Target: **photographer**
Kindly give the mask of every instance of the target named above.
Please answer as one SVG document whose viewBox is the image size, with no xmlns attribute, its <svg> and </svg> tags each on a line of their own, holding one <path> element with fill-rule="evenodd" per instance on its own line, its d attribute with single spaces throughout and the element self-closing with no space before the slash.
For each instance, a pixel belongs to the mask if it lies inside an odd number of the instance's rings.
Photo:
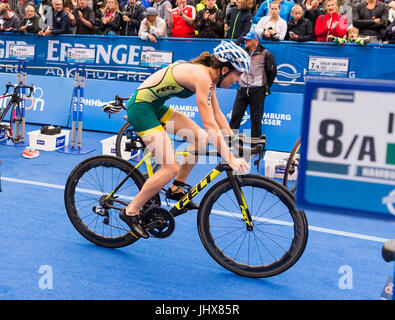
<svg viewBox="0 0 395 320">
<path fill-rule="evenodd" d="M 222 11 L 215 6 L 215 0 L 206 0 L 206 3 L 202 9 L 198 11 L 195 20 L 195 29 L 198 33 L 198 37 L 203 38 L 223 38 L 224 34 L 223 33 L 223 20 L 222 15 L 223 17 Z"/>
<path fill-rule="evenodd" d="M 251 58 L 251 66 L 248 72 L 241 75 L 240 83 L 234 104 L 231 118 L 229 126 L 232 130 L 239 129 L 242 120 L 248 105 L 250 106 L 251 122 L 251 137 L 260 137 L 262 129 L 262 121 L 265 97 L 270 93 L 270 89 L 277 74 L 277 67 L 273 55 L 260 44 L 260 38 L 258 33 L 254 32 L 250 32 L 244 37 L 245 43 L 245 47 Z"/>
<path fill-rule="evenodd" d="M 70 24 L 74 27 L 76 27 L 75 34 L 94 34 L 94 28 L 93 28 L 95 20 L 95 16 L 93 10 L 89 7 L 87 5 L 88 0 L 78 0 L 78 5 L 72 12 L 68 14 L 70 20 Z"/>
<path fill-rule="evenodd" d="M 127 3 L 123 9 L 122 15 L 123 23 L 123 35 L 130 36 L 137 36 L 139 32 L 140 25 L 145 17 L 145 8 L 140 1 L 130 0 L 128 4 Z"/>
</svg>

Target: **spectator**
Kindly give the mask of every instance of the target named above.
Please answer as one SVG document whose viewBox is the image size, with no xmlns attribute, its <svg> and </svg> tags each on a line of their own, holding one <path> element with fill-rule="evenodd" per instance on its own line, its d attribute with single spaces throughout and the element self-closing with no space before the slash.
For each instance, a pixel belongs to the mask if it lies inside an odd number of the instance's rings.
<svg viewBox="0 0 395 320">
<path fill-rule="evenodd" d="M 103 8 L 101 21 L 100 28 L 100 34 L 104 35 L 109 34 L 121 35 L 121 31 L 122 15 L 119 9 L 117 0 L 107 0 L 104 8 Z"/>
<path fill-rule="evenodd" d="M 23 1 L 19 1 L 13 0 L 15 1 L 9 2 L 11 9 L 15 12 L 18 17 L 20 21 L 24 21 L 23 20 L 25 16 L 25 9 L 28 5 L 33 6 L 34 10 L 35 9 L 35 5 L 34 1 L 29 1 L 27 0 Z"/>
<path fill-rule="evenodd" d="M 237 2 L 239 1 L 235 0 L 229 0 L 224 6 L 224 8 L 222 9 L 224 13 L 224 20 L 227 17 L 233 8 L 237 7 Z"/>
<path fill-rule="evenodd" d="M 395 44 L 395 21 L 394 21 L 389 25 L 388 25 L 384 32 L 383 37 L 383 43 L 386 44 Z"/>
<path fill-rule="evenodd" d="M 32 33 L 37 34 L 40 30 L 40 16 L 35 12 L 35 8 L 31 5 L 29 5 L 25 7 L 25 16 L 22 21 L 21 26 L 19 29 L 20 32 L 25 33 Z"/>
<path fill-rule="evenodd" d="M 353 25 L 359 29 L 362 36 L 370 36 L 372 42 L 380 42 L 383 33 L 388 23 L 388 16 L 389 10 L 387 4 L 380 2 L 376 0 L 367 0 L 358 4 L 353 7 Z"/>
<path fill-rule="evenodd" d="M 146 11 L 146 17 L 141 23 L 138 34 L 142 40 L 148 40 L 152 42 L 157 42 L 157 37 L 163 37 L 167 35 L 167 28 L 166 21 L 158 16 L 156 8 L 150 6 Z"/>
<path fill-rule="evenodd" d="M 251 137 L 261 137 L 262 121 L 265 97 L 270 93 L 270 88 L 277 74 L 277 67 L 273 55 L 260 44 L 260 38 L 258 33 L 252 31 L 243 37 L 245 41 L 245 47 L 251 58 L 251 66 L 249 72 L 241 74 L 240 83 L 235 100 L 229 125 L 231 129 L 239 129 L 242 120 L 248 105 L 250 106 L 251 122 Z"/>
<path fill-rule="evenodd" d="M 291 13 L 293 18 L 288 22 L 288 27 L 286 36 L 284 40 L 290 40 L 302 42 L 307 41 L 313 41 L 315 38 L 313 29 L 311 21 L 303 17 L 303 8 L 297 4 L 292 8 Z"/>
<path fill-rule="evenodd" d="M 224 24 L 222 19 L 223 15 L 221 10 L 215 5 L 215 0 L 206 0 L 206 4 L 205 4 L 204 8 L 197 12 L 195 23 L 195 28 L 198 33 L 198 37 L 203 38 L 223 38 Z"/>
<path fill-rule="evenodd" d="M 78 4 L 76 8 L 70 13 L 68 15 L 70 22 L 73 27 L 76 27 L 75 32 L 77 34 L 94 34 L 95 15 L 92 8 L 88 7 L 87 4 L 88 0 L 78 0 Z"/>
<path fill-rule="evenodd" d="M 75 8 L 77 7 L 77 0 L 63 0 L 63 4 L 64 10 L 65 10 L 67 14 L 72 13 Z"/>
<path fill-rule="evenodd" d="M 395 0 L 392 1 L 388 3 L 389 9 L 389 18 L 388 16 L 389 23 L 391 23 L 395 21 Z"/>
<path fill-rule="evenodd" d="M 122 29 L 123 31 L 123 35 L 130 36 L 137 36 L 139 32 L 140 25 L 145 17 L 145 7 L 138 1 L 134 0 L 130 0 L 125 6 L 122 13 L 123 25 Z"/>
<path fill-rule="evenodd" d="M 345 16 L 338 13 L 338 4 L 336 0 L 326 0 L 324 4 L 325 9 L 326 13 L 318 17 L 316 21 L 315 28 L 315 34 L 318 41 L 328 41 L 328 36 L 330 35 L 343 38 L 346 34 L 347 28 L 347 20 Z"/>
<path fill-rule="evenodd" d="M 287 22 L 279 16 L 280 10 L 280 2 L 270 2 L 270 8 L 269 15 L 262 17 L 259 21 L 255 27 L 255 31 L 265 40 L 269 40 L 274 41 L 284 40 L 287 30 Z"/>
<path fill-rule="evenodd" d="M 242 41 L 242 37 L 248 33 L 251 27 L 252 23 L 252 15 L 251 10 L 253 7 L 253 0 L 237 0 L 237 7 L 232 8 L 228 15 L 226 16 L 224 25 L 224 29 L 225 37 L 229 39 L 238 39 L 237 43 Z"/>
<path fill-rule="evenodd" d="M 339 8 L 339 14 L 343 15 L 346 17 L 347 21 L 347 29 L 352 27 L 353 26 L 352 23 L 353 16 L 352 11 L 352 4 L 353 0 L 338 0 Z"/>
<path fill-rule="evenodd" d="M 62 0 L 53 0 L 52 3 L 52 26 L 49 25 L 45 30 L 41 30 L 37 33 L 40 35 L 46 36 L 51 35 L 62 34 L 66 34 L 70 33 L 69 26 L 69 19 L 67 14 L 63 7 L 63 3 Z"/>
<path fill-rule="evenodd" d="M 12 11 L 8 3 L 1 3 L 0 6 L 0 31 L 12 32 L 16 32 L 19 31 L 20 23 L 19 19 L 16 14 Z"/>
<path fill-rule="evenodd" d="M 304 17 L 308 19 L 312 22 L 313 30 L 315 29 L 315 26 L 317 18 L 325 13 L 324 6 L 324 0 L 306 0 L 304 3 L 304 10 L 305 12 Z"/>
<path fill-rule="evenodd" d="M 104 7 L 105 3 L 105 0 L 93 0 L 92 3 L 93 10 L 95 14 L 95 29 L 97 29 L 97 32 L 94 33 L 98 33 L 99 30 L 98 30 L 101 24 L 102 11 Z"/>
<path fill-rule="evenodd" d="M 197 13 L 201 10 L 205 9 L 207 5 L 207 0 L 201 0 L 200 2 L 196 4 L 195 9 L 196 9 L 196 13 Z M 217 6 L 216 2 L 215 0 L 213 5 L 217 10 L 218 8 L 218 4 Z"/>
<path fill-rule="evenodd" d="M 342 38 L 331 35 L 328 36 L 328 39 L 336 43 L 342 44 L 349 43 L 354 43 L 358 44 L 363 45 L 370 42 L 370 37 L 360 37 L 358 28 L 354 27 L 351 27 L 347 29 L 347 36 Z"/>
<path fill-rule="evenodd" d="M 263 17 L 268 15 L 270 10 L 270 4 L 275 1 L 280 2 L 281 2 L 280 8 L 281 6 L 280 12 L 279 14 L 281 18 L 287 22 L 292 18 L 291 13 L 292 8 L 294 5 L 296 3 L 292 0 L 268 0 L 262 2 L 257 10 L 256 14 L 254 16 L 253 20 L 253 24 L 257 24 L 259 20 Z"/>
<path fill-rule="evenodd" d="M 167 35 L 170 35 L 171 30 L 168 24 L 170 14 L 169 9 L 171 12 L 172 6 L 169 0 L 154 0 L 153 5 L 152 5 L 157 11 L 157 16 L 165 20 L 165 21 L 167 25 Z"/>
<path fill-rule="evenodd" d="M 168 9 L 171 13 L 169 17 L 168 24 L 171 29 L 171 37 L 194 37 L 195 35 L 194 25 L 194 21 L 196 17 L 196 11 L 194 7 L 190 5 L 187 5 L 187 0 L 177 0 L 177 7 L 173 9 Z"/>
</svg>

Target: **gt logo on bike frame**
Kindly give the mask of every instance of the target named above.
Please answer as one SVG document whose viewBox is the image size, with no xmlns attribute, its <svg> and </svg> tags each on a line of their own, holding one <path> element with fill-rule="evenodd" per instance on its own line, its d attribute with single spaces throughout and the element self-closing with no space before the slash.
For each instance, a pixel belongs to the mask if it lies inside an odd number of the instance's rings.
<svg viewBox="0 0 395 320">
<path fill-rule="evenodd" d="M 202 190 L 218 176 L 218 175 L 222 172 L 216 169 L 214 169 L 204 178 L 194 187 L 177 203 L 175 207 L 179 210 L 182 208 L 190 201 Z"/>
</svg>

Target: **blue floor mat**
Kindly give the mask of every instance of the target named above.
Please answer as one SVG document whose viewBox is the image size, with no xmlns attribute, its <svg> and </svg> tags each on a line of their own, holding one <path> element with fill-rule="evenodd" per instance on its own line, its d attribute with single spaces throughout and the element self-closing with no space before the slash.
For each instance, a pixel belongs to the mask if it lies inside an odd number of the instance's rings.
<svg viewBox="0 0 395 320">
<path fill-rule="evenodd" d="M 63 189 L 70 171 L 80 162 L 88 157 L 101 153 L 101 140 L 112 135 L 95 132 L 83 132 L 83 144 L 95 147 L 95 151 L 85 155 L 70 155 L 57 152 L 40 151 L 40 157 L 32 159 L 23 159 L 21 147 L 0 146 L 2 185 L 0 217 L 1 233 L 0 265 L 2 270 L 0 278 L 0 299 L 77 299 L 188 300 L 317 300 L 321 299 L 336 300 L 379 300 L 388 277 L 393 274 L 393 263 L 385 263 L 381 256 L 381 250 L 384 240 L 394 238 L 394 222 L 315 211 L 306 212 L 310 228 L 308 244 L 302 257 L 292 268 L 277 276 L 263 279 L 252 279 L 239 276 L 224 269 L 212 259 L 201 244 L 197 230 L 196 211 L 177 217 L 175 231 L 169 238 L 140 240 L 130 246 L 118 249 L 109 249 L 96 246 L 85 239 L 74 229 L 65 211 Z M 200 165 L 192 171 L 189 183 L 194 184 L 214 165 Z M 35 130 L 39 127 L 28 125 L 26 131 Z"/>
</svg>

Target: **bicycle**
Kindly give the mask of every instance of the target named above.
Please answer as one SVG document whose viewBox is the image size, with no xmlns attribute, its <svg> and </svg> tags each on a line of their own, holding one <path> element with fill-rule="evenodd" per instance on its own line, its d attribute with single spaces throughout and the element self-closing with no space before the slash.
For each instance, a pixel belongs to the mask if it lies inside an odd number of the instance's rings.
<svg viewBox="0 0 395 320">
<path fill-rule="evenodd" d="M 301 145 L 301 138 L 299 137 L 294 144 L 292 148 L 289 156 L 286 163 L 283 180 L 283 185 L 287 188 L 294 194 L 297 188 L 297 176 L 293 185 L 289 182 L 290 180 L 290 176 L 296 174 L 299 163 L 299 152 Z"/>
<path fill-rule="evenodd" d="M 24 140 L 23 132 L 19 133 L 19 127 L 22 121 L 22 115 L 21 104 L 24 98 L 20 93 L 20 89 L 25 88 L 30 89 L 28 96 L 29 98 L 34 90 L 33 85 L 29 86 L 20 84 L 16 85 L 9 83 L 6 86 L 6 91 L 0 99 L 11 97 L 10 98 L 6 106 L 0 113 L 0 135 L 4 135 L 6 139 L 10 139 L 15 144 L 25 141 Z M 10 117 L 10 121 L 9 125 L 7 124 L 1 123 L 4 119 L 9 110 L 11 110 Z M 8 94 L 9 88 L 13 88 L 13 92 Z"/>
<path fill-rule="evenodd" d="M 205 249 L 216 262 L 228 270 L 242 276 L 257 278 L 274 276 L 290 268 L 299 260 L 306 246 L 308 235 L 308 227 L 305 213 L 295 207 L 294 195 L 283 186 L 275 181 L 259 175 L 250 174 L 244 175 L 235 175 L 229 165 L 221 162 L 208 173 L 201 181 L 187 191 L 184 197 L 175 204 L 162 203 L 160 197 L 163 190 L 145 204 L 142 215 L 143 226 L 152 237 L 165 238 L 173 233 L 175 226 L 175 217 L 187 212 L 185 206 L 222 173 L 226 173 L 226 177 L 215 184 L 206 192 L 201 200 L 197 216 L 198 234 Z M 138 239 L 119 217 L 119 212 L 127 206 L 143 185 L 146 179 L 139 169 L 143 162 L 149 162 L 152 155 L 148 152 L 136 166 L 121 158 L 107 155 L 91 157 L 77 165 L 70 174 L 66 184 L 64 196 L 65 205 L 68 216 L 73 225 L 80 234 L 89 241 L 102 247 L 119 248 L 132 244 Z M 262 158 L 266 139 L 251 139 L 241 138 L 235 145 L 234 150 L 246 159 L 255 154 Z M 204 150 L 193 154 L 219 157 L 218 151 Z M 163 208 L 162 204 L 170 206 L 170 210 Z M 254 148 L 246 146 L 254 143 Z M 153 173 L 149 170 L 149 176 Z"/>
</svg>

